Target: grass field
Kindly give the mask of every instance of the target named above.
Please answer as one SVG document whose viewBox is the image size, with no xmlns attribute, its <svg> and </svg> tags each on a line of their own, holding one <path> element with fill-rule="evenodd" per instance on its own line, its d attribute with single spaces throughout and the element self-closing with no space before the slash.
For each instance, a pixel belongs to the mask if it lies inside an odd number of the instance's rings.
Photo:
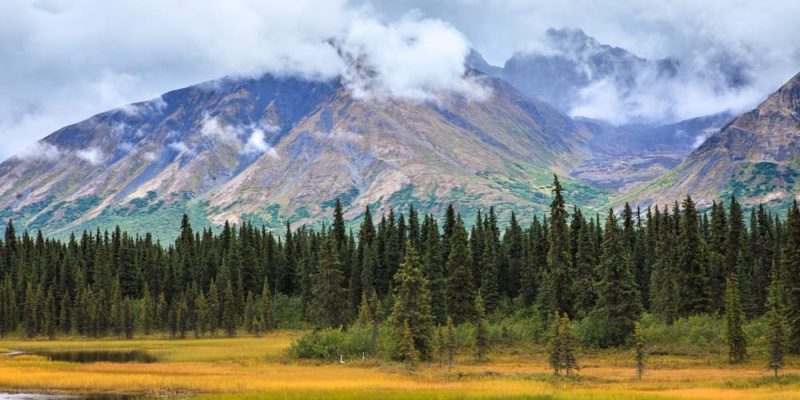
<svg viewBox="0 0 800 400">
<path fill-rule="evenodd" d="M 469 354 L 462 354 L 451 372 L 435 363 L 422 365 L 415 371 L 408 371 L 403 365 L 373 360 L 347 360 L 345 364 L 306 362 L 286 359 L 285 349 L 301 333 L 283 331 L 257 338 L 164 340 L 155 338 L 130 341 L 81 339 L 49 341 L 0 340 L 0 349 L 29 351 L 64 350 L 143 350 L 159 359 L 153 364 L 133 364 L 52 362 L 38 355 L 0 356 L 0 391 L 63 393 L 128 393 L 161 396 L 236 399 L 285 398 L 303 399 L 316 398 L 352 399 L 357 398 L 439 398 L 622 399 L 720 399 L 800 399 L 800 359 L 790 359 L 781 379 L 773 380 L 759 359 L 741 366 L 729 366 L 720 357 L 650 356 L 643 381 L 634 380 L 632 356 L 625 350 L 584 353 L 579 359 L 581 369 L 576 377 L 556 378 L 548 371 L 541 348 L 528 348 L 522 345 L 496 349 L 487 363 L 474 364 Z"/>
</svg>

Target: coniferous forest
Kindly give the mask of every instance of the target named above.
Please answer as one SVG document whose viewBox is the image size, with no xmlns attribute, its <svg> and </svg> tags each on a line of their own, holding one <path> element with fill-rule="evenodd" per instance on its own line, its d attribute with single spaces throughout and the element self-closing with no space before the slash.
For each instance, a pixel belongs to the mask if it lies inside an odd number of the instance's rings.
<svg viewBox="0 0 800 400">
<path fill-rule="evenodd" d="M 347 229 L 338 200 L 331 225 L 318 229 L 287 227 L 282 236 L 246 223 L 236 227 L 226 223 L 218 235 L 209 230 L 195 232 L 184 215 L 180 236 L 171 244 L 158 243 L 150 234 L 134 235 L 116 229 L 112 232 L 85 232 L 64 242 L 17 230 L 9 221 L 0 248 L 0 335 L 53 338 L 64 335 L 128 337 L 158 333 L 173 337 L 256 334 L 280 327 L 343 328 L 371 325 L 371 351 L 380 329 L 388 329 L 397 336 L 397 355 L 410 363 L 435 357 L 434 351 L 452 359 L 453 327 L 466 323 L 475 327 L 476 359 L 486 352 L 486 318 L 524 311 L 550 322 L 556 331 L 569 330 L 570 319 L 597 327 L 589 345 L 607 347 L 633 343 L 635 326 L 644 312 L 670 323 L 685 317 L 707 314 L 725 316 L 732 363 L 747 357 L 742 323 L 766 315 L 774 331 L 787 336 L 790 351 L 800 351 L 800 210 L 795 203 L 784 217 L 759 206 L 746 213 L 734 197 L 712 205 L 708 211 L 700 212 L 690 197 L 670 205 L 640 210 L 628 206 L 599 215 L 584 215 L 579 208 L 568 209 L 556 177 L 549 214 L 534 217 L 529 226 L 520 226 L 514 213 L 502 224 L 491 208 L 472 221 L 463 221 L 452 205 L 443 216 L 419 215 L 411 206 L 405 214 L 390 212 L 377 220 L 367 207 L 358 231 Z M 783 351 L 778 337 L 775 351 Z"/>
</svg>

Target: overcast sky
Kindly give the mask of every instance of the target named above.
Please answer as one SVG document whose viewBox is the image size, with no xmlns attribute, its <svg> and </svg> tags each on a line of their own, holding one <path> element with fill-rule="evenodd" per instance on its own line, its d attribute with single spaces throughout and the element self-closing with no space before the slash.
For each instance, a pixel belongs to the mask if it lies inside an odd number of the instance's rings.
<svg viewBox="0 0 800 400">
<path fill-rule="evenodd" d="M 31 148 L 32 143 L 61 127 L 106 110 L 155 97 L 166 91 L 227 75 L 256 75 L 264 72 L 303 75 L 320 79 L 345 74 L 355 92 L 377 87 L 383 94 L 420 99 L 431 89 L 453 89 L 481 95 L 471 82 L 462 79 L 462 61 L 471 46 L 479 50 L 490 62 L 500 65 L 515 52 L 538 49 L 547 27 L 576 27 L 605 43 L 625 48 L 646 58 L 673 57 L 700 65 L 709 54 L 725 54 L 746 61 L 754 78 L 753 85 L 737 97 L 737 106 L 754 105 L 800 69 L 800 0 L 731 0 L 621 1 L 425 0 L 361 1 L 285 0 L 263 1 L 250 0 L 198 1 L 180 0 L 82 0 L 0 0 L 0 160 Z M 346 55 L 367 57 L 378 74 L 366 78 L 346 68 L 340 55 L 326 42 L 332 38 Z M 720 101 L 714 93 L 693 93 L 693 104 L 710 109 Z"/>
</svg>

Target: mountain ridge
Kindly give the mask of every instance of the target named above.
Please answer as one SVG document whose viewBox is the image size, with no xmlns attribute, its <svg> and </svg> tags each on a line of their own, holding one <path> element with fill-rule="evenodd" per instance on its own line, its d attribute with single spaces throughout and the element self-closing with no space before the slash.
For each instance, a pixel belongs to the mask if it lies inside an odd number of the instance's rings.
<svg viewBox="0 0 800 400">
<path fill-rule="evenodd" d="M 0 165 L 0 217 L 19 219 L 26 228 L 54 230 L 58 234 L 116 224 L 169 226 L 161 221 L 187 212 L 198 226 L 250 219 L 278 229 L 287 222 L 306 223 L 320 220 L 335 197 L 344 198 L 349 219 L 357 218 L 368 204 L 379 212 L 410 203 L 424 212 L 439 210 L 452 201 L 468 213 L 491 203 L 504 213 L 521 206 L 541 209 L 547 205 L 550 170 L 567 171 L 575 163 L 574 154 L 582 152 L 585 134 L 571 119 L 548 105 L 519 93 L 509 84 L 491 77 L 478 77 L 492 93 L 490 101 L 473 101 L 459 94 L 441 94 L 436 101 L 364 100 L 353 98 L 340 81 L 315 81 L 266 75 L 260 78 L 223 80 L 172 91 L 156 99 L 100 114 L 58 130 L 38 143 L 39 153 L 14 157 Z M 578 181 L 566 183 L 580 193 L 581 203 L 589 203 L 604 193 Z"/>
<path fill-rule="evenodd" d="M 717 133 L 709 137 L 680 165 L 654 182 L 642 186 L 621 198 L 646 204 L 660 203 L 668 199 L 691 195 L 698 204 L 708 206 L 713 199 L 734 194 L 747 205 L 765 204 L 783 209 L 799 196 L 796 178 L 800 178 L 800 73 L 798 73 L 751 111 L 742 114 L 728 123 Z"/>
</svg>

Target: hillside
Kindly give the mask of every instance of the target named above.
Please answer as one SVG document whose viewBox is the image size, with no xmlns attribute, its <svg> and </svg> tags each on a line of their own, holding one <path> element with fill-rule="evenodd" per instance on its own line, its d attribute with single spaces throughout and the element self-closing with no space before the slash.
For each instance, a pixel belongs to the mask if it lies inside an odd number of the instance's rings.
<svg viewBox="0 0 800 400">
<path fill-rule="evenodd" d="M 452 201 L 468 214 L 485 204 L 497 205 L 500 211 L 540 209 L 548 203 L 552 170 L 565 172 L 574 166 L 585 148 L 586 133 L 568 117 L 540 101 L 526 97 L 499 79 L 480 77 L 491 95 L 481 101 L 446 92 L 429 102 L 353 98 L 339 81 L 322 82 L 266 75 L 259 78 L 218 80 L 168 93 L 157 99 L 103 113 L 62 129 L 41 140 L 33 150 L 0 164 L 0 218 L 12 218 L 27 229 L 42 229 L 62 235 L 70 231 L 120 225 L 135 232 L 145 228 L 163 236 L 174 235 L 174 222 L 186 211 L 196 226 L 248 219 L 279 230 L 286 223 L 312 223 L 329 214 L 334 198 L 341 198 L 347 207 L 346 218 L 357 218 L 368 204 L 381 213 L 391 208 L 413 204 L 424 212 L 440 210 Z M 605 194 L 577 181 L 569 181 L 566 186 L 578 203 L 589 206 Z"/>
<path fill-rule="evenodd" d="M 682 163 L 673 170 L 656 180 L 620 197 L 616 203 L 629 200 L 647 204 L 670 202 L 689 194 L 701 205 L 709 205 L 713 199 L 734 194 L 745 202 L 752 205 L 764 203 L 774 207 L 784 207 L 796 197 L 800 187 L 797 182 L 800 177 L 800 74 L 797 74 L 756 108 L 735 118 L 718 133 L 711 136 Z"/>
</svg>

